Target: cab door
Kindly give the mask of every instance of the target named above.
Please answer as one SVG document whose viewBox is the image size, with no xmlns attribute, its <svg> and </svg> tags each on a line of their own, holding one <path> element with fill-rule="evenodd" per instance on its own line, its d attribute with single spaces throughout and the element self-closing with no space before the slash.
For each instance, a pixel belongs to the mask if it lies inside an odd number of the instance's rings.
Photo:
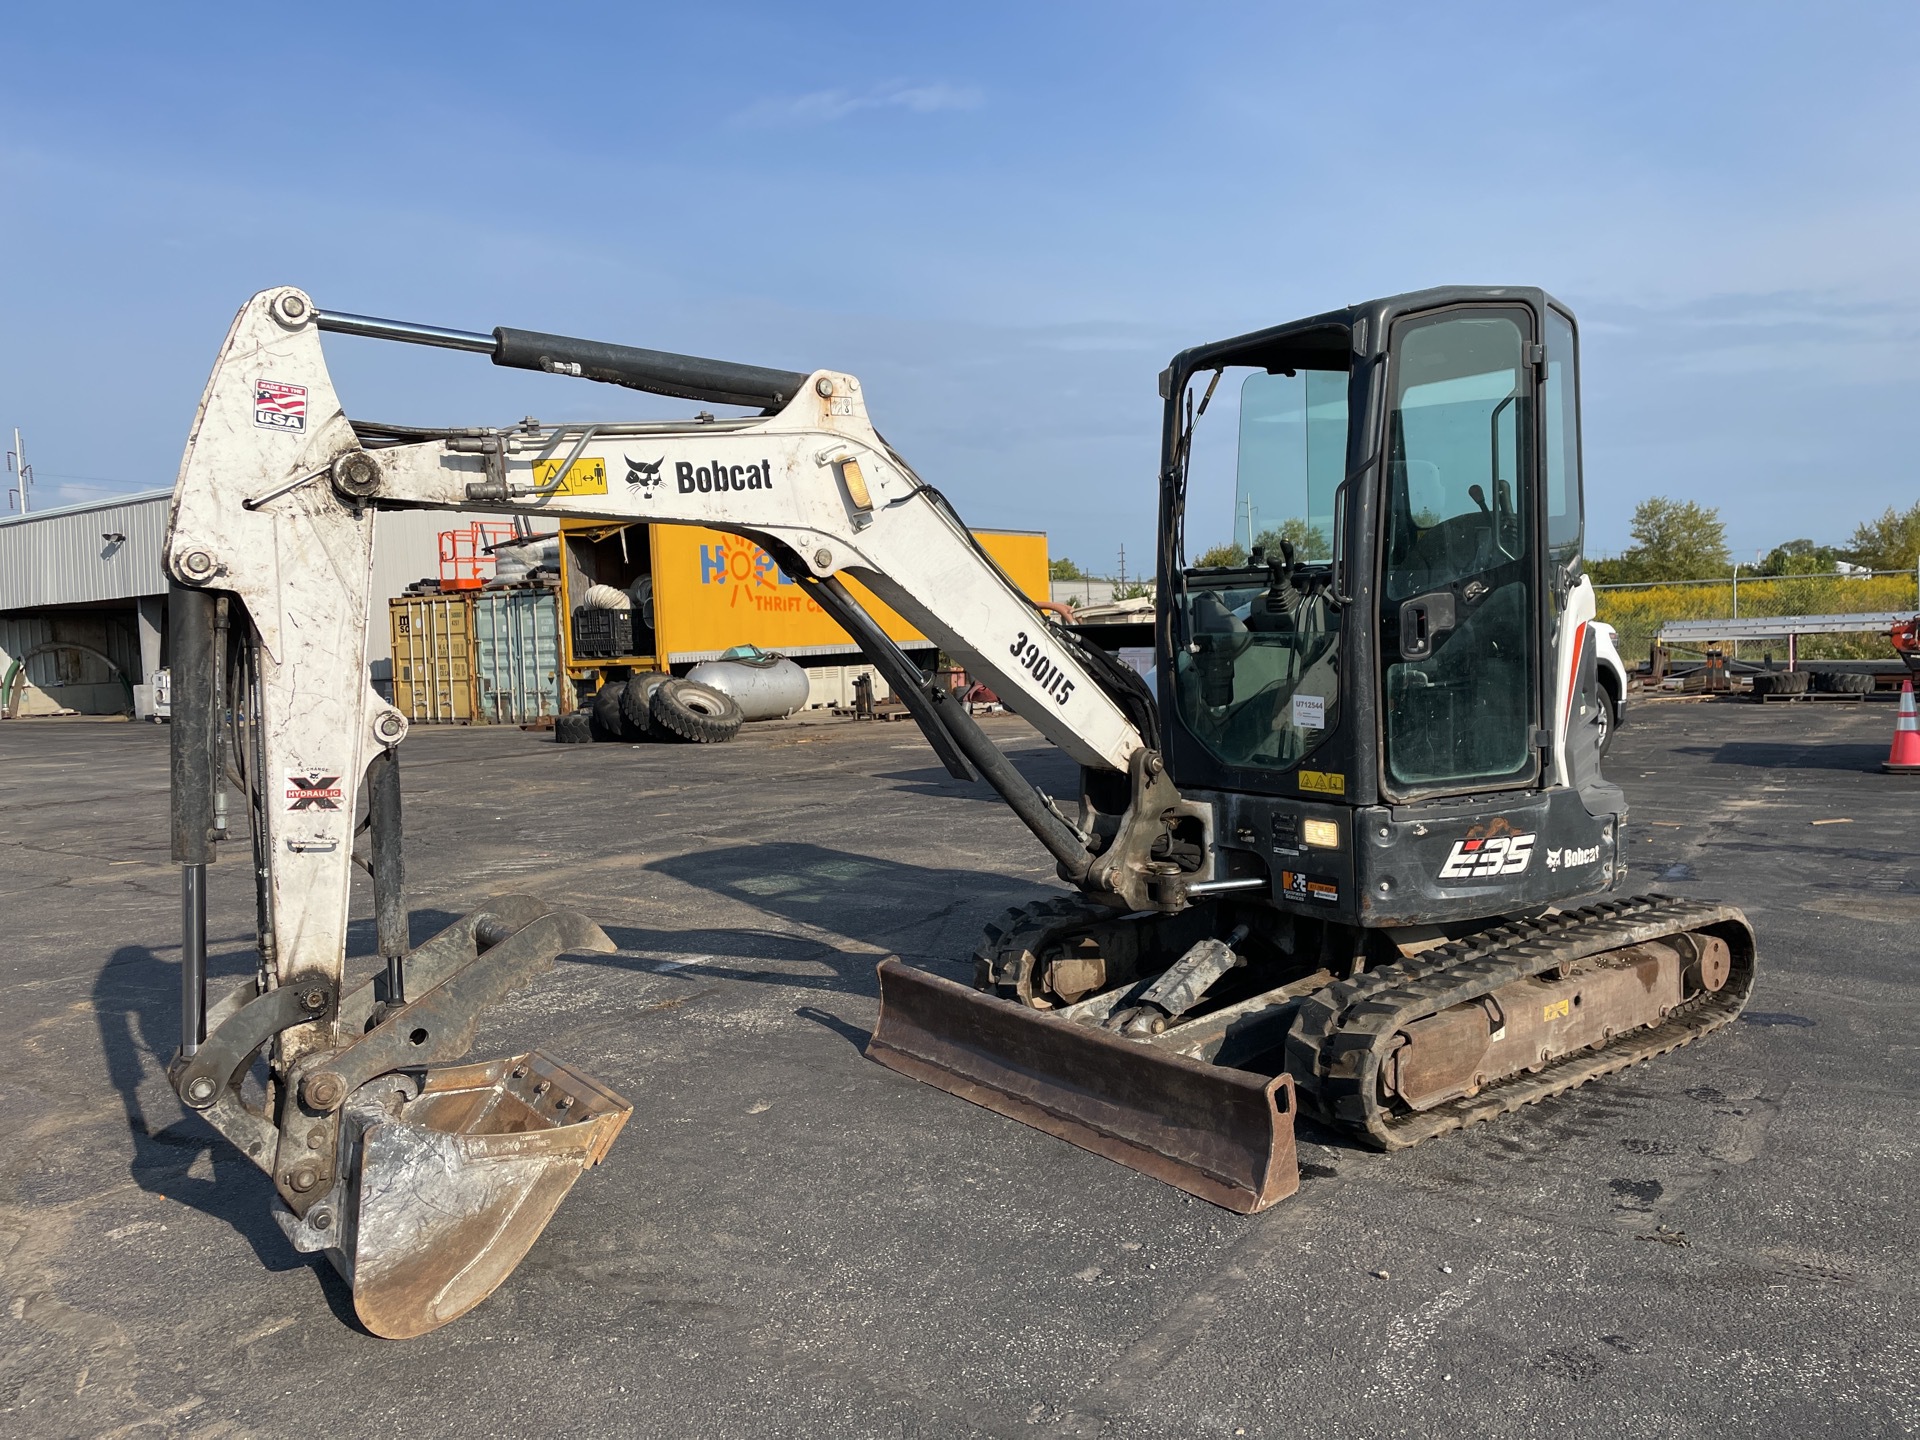
<svg viewBox="0 0 1920 1440">
<path fill-rule="evenodd" d="M 1402 317 L 1390 329 L 1381 510 L 1379 609 L 1383 793 L 1392 798 L 1523 787 L 1537 780 L 1540 681 L 1538 493 L 1534 437 L 1538 346 L 1535 317 L 1525 305 L 1466 305 Z"/>
</svg>

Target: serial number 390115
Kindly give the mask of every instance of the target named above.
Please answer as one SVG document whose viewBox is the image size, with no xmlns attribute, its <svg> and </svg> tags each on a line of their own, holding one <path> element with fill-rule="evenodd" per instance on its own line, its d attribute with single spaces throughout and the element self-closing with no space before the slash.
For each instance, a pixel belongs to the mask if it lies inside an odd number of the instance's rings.
<svg viewBox="0 0 1920 1440">
<path fill-rule="evenodd" d="M 1025 632 L 1020 632 L 1010 647 L 1010 653 L 1032 676 L 1041 689 L 1063 707 L 1073 693 L 1076 685 L 1061 670 Z"/>
</svg>

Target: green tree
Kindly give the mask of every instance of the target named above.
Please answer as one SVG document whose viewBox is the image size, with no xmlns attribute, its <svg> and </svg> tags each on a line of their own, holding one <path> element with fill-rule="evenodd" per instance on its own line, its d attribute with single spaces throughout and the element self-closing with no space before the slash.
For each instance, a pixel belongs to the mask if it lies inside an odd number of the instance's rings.
<svg viewBox="0 0 1920 1440">
<path fill-rule="evenodd" d="M 1920 558 L 1920 501 L 1901 513 L 1889 507 L 1880 518 L 1858 525 L 1847 547 L 1846 556 L 1854 563 L 1876 570 L 1912 570 Z"/>
<path fill-rule="evenodd" d="M 1195 563 L 1198 568 L 1226 568 L 1244 566 L 1247 560 L 1247 553 L 1238 543 L 1230 542 L 1212 546 L 1200 555 Z"/>
<path fill-rule="evenodd" d="M 1050 578 L 1054 580 L 1070 581 L 1091 578 L 1073 561 L 1065 556 L 1050 561 Z"/>
<path fill-rule="evenodd" d="M 1282 540 L 1292 543 L 1297 561 L 1323 561 L 1331 556 L 1331 548 L 1324 533 L 1304 517 L 1290 517 L 1279 528 L 1262 531 L 1256 539 L 1256 547 L 1264 550 L 1269 558 L 1278 558 Z"/>
<path fill-rule="evenodd" d="M 1629 531 L 1636 543 L 1619 557 L 1618 568 L 1626 572 L 1619 578 L 1646 581 L 1666 581 L 1713 578 L 1731 574 L 1732 562 L 1717 509 L 1704 507 L 1693 501 L 1677 501 L 1654 496 L 1637 505 Z"/>
<path fill-rule="evenodd" d="M 1817 545 L 1808 538 L 1787 541 L 1771 550 L 1755 569 L 1757 574 L 1769 577 L 1834 573 L 1840 556 L 1833 547 Z"/>
<path fill-rule="evenodd" d="M 1595 586 L 1630 583 L 1639 578 L 1632 565 L 1622 557 L 1588 557 L 1584 564 L 1584 572 Z"/>
</svg>

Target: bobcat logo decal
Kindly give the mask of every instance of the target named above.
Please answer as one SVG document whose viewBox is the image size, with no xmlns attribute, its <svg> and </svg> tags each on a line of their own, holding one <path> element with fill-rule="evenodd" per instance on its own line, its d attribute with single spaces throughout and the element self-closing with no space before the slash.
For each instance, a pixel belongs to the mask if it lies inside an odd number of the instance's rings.
<svg viewBox="0 0 1920 1440">
<path fill-rule="evenodd" d="M 626 480 L 629 485 L 638 489 L 643 499 L 650 499 L 654 492 L 664 481 L 660 473 L 665 457 L 649 462 L 638 461 L 629 456 L 624 456 L 628 469 Z"/>
</svg>

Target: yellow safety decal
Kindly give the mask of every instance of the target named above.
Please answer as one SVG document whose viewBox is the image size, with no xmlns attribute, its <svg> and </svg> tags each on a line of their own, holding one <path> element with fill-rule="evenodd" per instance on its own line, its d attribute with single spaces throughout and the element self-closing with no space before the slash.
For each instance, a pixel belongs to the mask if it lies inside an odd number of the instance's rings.
<svg viewBox="0 0 1920 1440">
<path fill-rule="evenodd" d="M 1345 780 L 1344 774 L 1303 770 L 1298 773 L 1298 783 L 1302 790 L 1339 795 L 1344 794 Z"/>
<path fill-rule="evenodd" d="M 1567 998 L 1547 1003 L 1543 1008 L 1543 1021 L 1551 1021 L 1557 1018 L 1568 1018 L 1570 1014 L 1570 1002 Z"/>
<path fill-rule="evenodd" d="M 550 493 L 558 495 L 576 496 L 608 494 L 605 461 L 597 457 L 574 462 L 558 488 Z M 552 483 L 561 463 L 559 458 L 536 461 L 532 467 L 535 485 L 543 489 Z"/>
</svg>

